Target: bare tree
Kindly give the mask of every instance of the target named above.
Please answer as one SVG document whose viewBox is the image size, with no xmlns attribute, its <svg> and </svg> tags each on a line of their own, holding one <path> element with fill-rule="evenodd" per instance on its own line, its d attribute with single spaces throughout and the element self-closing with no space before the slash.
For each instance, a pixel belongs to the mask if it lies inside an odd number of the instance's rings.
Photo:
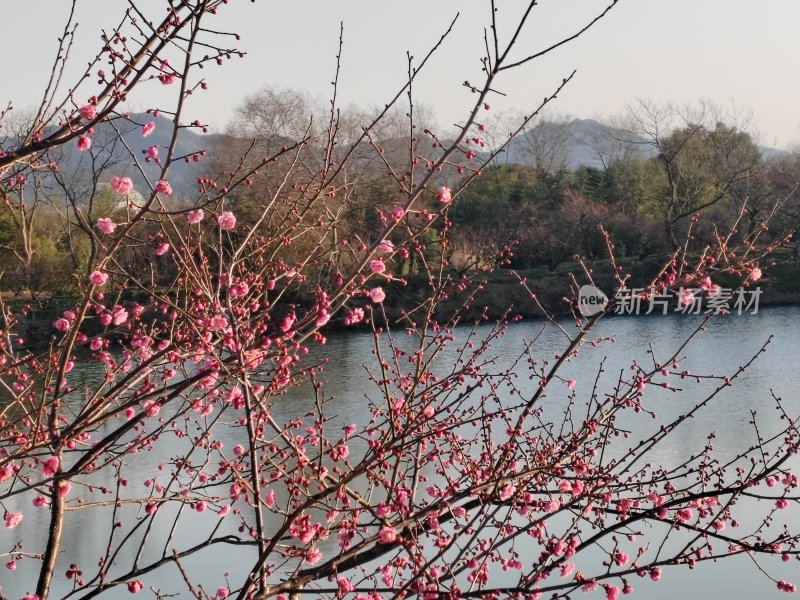
<svg viewBox="0 0 800 600">
<path fill-rule="evenodd" d="M 740 199 L 748 193 L 742 191 L 757 177 L 763 166 L 761 155 L 750 134 L 739 126 L 746 126 L 749 121 L 734 115 L 730 125 L 719 119 L 730 117 L 718 106 L 707 101 L 681 106 L 640 100 L 629 107 L 626 117 L 614 124 L 614 130 L 624 133 L 618 140 L 632 148 L 646 148 L 649 154 L 655 156 L 665 173 L 667 184 L 662 200 L 662 217 L 665 229 L 674 247 L 678 246 L 681 226 L 684 230 L 687 219 L 738 194 Z"/>
<path fill-rule="evenodd" d="M 527 163 L 531 165 L 540 173 L 554 174 L 567 169 L 570 165 L 573 158 L 572 154 L 576 140 L 574 139 L 573 132 L 570 126 L 574 119 L 566 115 L 553 114 L 543 114 L 534 124 L 523 131 L 519 139 L 523 148 Z"/>
</svg>

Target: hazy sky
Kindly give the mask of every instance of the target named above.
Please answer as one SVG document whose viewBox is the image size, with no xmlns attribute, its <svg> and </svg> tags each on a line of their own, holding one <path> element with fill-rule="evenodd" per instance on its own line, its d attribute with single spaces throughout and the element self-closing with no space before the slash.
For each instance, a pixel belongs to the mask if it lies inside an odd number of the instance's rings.
<svg viewBox="0 0 800 600">
<path fill-rule="evenodd" d="M 609 15 L 578 41 L 499 80 L 495 87 L 508 94 L 508 99 L 494 98 L 494 107 L 530 109 L 574 68 L 579 73 L 553 106 L 556 111 L 579 117 L 605 116 L 621 112 L 635 98 L 683 102 L 705 97 L 740 111 L 751 110 L 762 144 L 787 147 L 800 140 L 800 0 L 621 0 Z M 220 27 L 241 34 L 240 46 L 249 56 L 205 71 L 211 89 L 192 100 L 191 115 L 222 129 L 242 97 L 266 86 L 301 89 L 321 98 L 330 93 L 340 21 L 344 21 L 345 34 L 340 93 L 341 100 L 366 107 L 383 105 L 401 85 L 406 73 L 406 51 L 419 58 L 438 39 L 456 13 L 461 13 L 453 33 L 420 77 L 416 87 L 417 100 L 433 108 L 442 127 L 462 120 L 472 96 L 461 83 L 479 80 L 484 28 L 489 18 L 489 0 L 411 0 L 399 1 L 357 0 L 230 0 L 218 17 Z M 0 91 L 0 104 L 12 99 L 20 109 L 35 101 L 49 74 L 49 64 L 70 3 L 65 0 L 3 1 L 0 23 L 4 62 Z M 518 56 L 544 47 L 587 22 L 608 3 L 596 0 L 541 0 L 521 38 Z M 76 67 L 87 62 L 97 44 L 100 29 L 114 23 L 124 0 L 79 0 L 79 41 L 74 52 Z M 527 3 L 517 0 L 499 0 L 501 37 L 508 39 L 511 24 Z M 140 5 L 157 17 L 163 4 L 156 0 L 140 0 Z M 152 99 L 141 95 L 135 108 L 147 107 Z"/>
</svg>

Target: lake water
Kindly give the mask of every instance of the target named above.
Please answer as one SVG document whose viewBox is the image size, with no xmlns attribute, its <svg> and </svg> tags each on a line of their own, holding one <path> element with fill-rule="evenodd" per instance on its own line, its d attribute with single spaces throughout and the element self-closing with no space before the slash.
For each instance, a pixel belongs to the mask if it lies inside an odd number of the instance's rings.
<svg viewBox="0 0 800 600">
<path fill-rule="evenodd" d="M 751 409 L 762 418 L 762 435 L 778 427 L 770 391 L 783 398 L 790 413 L 800 415 L 800 307 L 764 308 L 756 315 L 735 315 L 714 320 L 682 353 L 680 367 L 696 374 L 730 374 L 749 360 L 773 334 L 768 350 L 718 398 L 655 449 L 650 459 L 654 464 L 673 464 L 692 451 L 703 447 L 711 430 L 717 433 L 715 448 L 720 456 L 731 455 L 753 440 Z M 591 337 L 614 338 L 585 350 L 566 367 L 562 377 L 579 381 L 574 391 L 588 394 L 601 360 L 605 360 L 598 388 L 609 392 L 621 371 L 628 369 L 633 361 L 651 365 L 650 348 L 659 360 L 671 355 L 697 326 L 698 317 L 671 315 L 655 317 L 603 319 Z M 692 571 L 684 567 L 666 568 L 659 584 L 635 577 L 630 580 L 635 589 L 634 598 L 671 599 L 676 597 L 718 599 L 784 598 L 784 594 L 758 572 L 750 557 L 739 557 L 714 564 L 702 564 Z M 325 396 L 332 398 L 327 410 L 334 423 L 363 423 L 369 416 L 365 398 L 376 395 L 364 367 L 375 345 L 371 333 L 351 332 L 330 335 L 326 347 L 313 349 L 308 361 L 327 356 Z M 85 511 L 71 514 L 63 545 L 65 551 L 58 570 L 59 578 L 52 597 L 63 597 L 70 591 L 62 575 L 72 561 L 93 568 L 108 539 L 106 524 Z M 551 325 L 542 332 L 542 323 L 530 322 L 513 325 L 489 353 L 496 358 L 498 368 L 512 363 L 525 344 L 536 338 L 533 354 L 542 359 L 551 359 L 565 348 L 565 334 Z M 680 394 L 654 389 L 647 392 L 648 407 L 656 411 L 659 419 L 633 417 L 620 425 L 631 429 L 633 436 L 645 436 L 666 420 L 684 413 L 711 385 L 675 378 L 673 385 L 688 388 Z M 213 591 L 222 583 L 222 573 L 230 572 L 235 582 L 252 559 L 251 549 L 235 549 L 186 561 L 185 567 Z M 7 552 L 18 539 L 26 540 L 26 550 L 34 551 L 45 535 L 46 522 L 36 520 L 28 495 L 5 502 L 5 510 L 23 510 L 27 517 L 16 530 L 0 529 L 0 553 Z M 35 560 L 22 560 L 15 571 L 0 571 L 1 590 L 11 600 L 35 589 Z M 278 421 L 303 414 L 314 404 L 308 391 L 298 390 L 279 400 L 272 411 Z M 182 543 L 201 538 L 216 524 L 203 515 L 191 515 L 176 539 Z M 146 479 L 166 457 L 144 452 L 137 457 L 128 476 L 132 482 Z M 800 583 L 800 571 L 795 560 L 785 565 L 775 558 L 760 559 L 774 577 Z M 189 597 L 172 568 L 148 576 L 147 585 L 163 586 L 164 591 L 183 590 L 179 598 Z M 99 485 L 114 486 L 114 475 L 110 470 L 95 481 Z M 117 588 L 102 597 L 128 597 L 127 591 Z M 231 445 L 237 443 L 236 433 L 220 434 Z M 221 527 L 220 534 L 236 525 L 232 519 Z M 88 382 L 97 377 L 97 372 L 81 373 Z M 585 597 L 605 598 L 602 589 Z M 565 321 L 562 325 L 571 334 L 573 325 Z M 553 410 L 560 410 L 559 400 L 553 398 Z M 129 513 L 124 518 L 134 520 L 137 512 Z"/>
</svg>

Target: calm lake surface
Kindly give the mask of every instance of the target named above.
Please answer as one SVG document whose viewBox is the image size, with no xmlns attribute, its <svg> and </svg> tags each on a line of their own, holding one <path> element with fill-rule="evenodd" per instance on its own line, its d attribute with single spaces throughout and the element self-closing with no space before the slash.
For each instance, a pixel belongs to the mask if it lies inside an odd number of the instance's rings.
<svg viewBox="0 0 800 600">
<path fill-rule="evenodd" d="M 734 315 L 714 320 L 681 354 L 680 368 L 696 374 L 731 374 L 748 361 L 772 335 L 768 350 L 736 382 L 693 419 L 682 425 L 650 458 L 653 464 L 670 464 L 703 447 L 710 432 L 717 432 L 715 447 L 720 456 L 729 456 L 753 442 L 751 411 L 757 411 L 763 435 L 779 428 L 770 391 L 783 398 L 790 414 L 800 414 L 800 307 L 762 309 L 755 315 Z M 599 392 L 610 391 L 621 371 L 628 369 L 634 360 L 643 365 L 652 365 L 651 348 L 658 361 L 670 356 L 698 326 L 699 317 L 679 315 L 651 317 L 618 317 L 603 319 L 591 337 L 614 338 L 587 349 L 561 373 L 564 378 L 578 380 L 575 392 L 589 394 L 601 361 L 606 361 L 599 377 Z M 666 569 L 659 584 L 635 577 L 629 580 L 635 590 L 633 598 L 661 599 L 688 598 L 725 599 L 782 598 L 786 595 L 760 574 L 750 558 L 739 557 L 716 564 L 702 564 L 692 571 L 684 567 Z M 326 347 L 312 350 L 308 360 L 328 356 L 326 397 L 332 397 L 327 410 L 337 423 L 363 423 L 369 416 L 366 397 L 377 397 L 363 365 L 370 360 L 375 341 L 370 333 L 339 333 L 330 335 Z M 66 566 L 73 562 L 88 566 L 91 573 L 108 538 L 106 526 L 91 517 L 91 510 L 70 514 L 59 571 L 61 583 Z M 566 347 L 564 333 L 552 325 L 542 332 L 542 323 L 529 322 L 513 325 L 488 354 L 496 358 L 498 366 L 511 364 L 525 344 L 537 338 L 532 353 L 541 360 L 551 360 Z M 671 383 L 686 390 L 679 394 L 647 388 L 648 408 L 657 411 L 658 419 L 631 415 L 630 423 L 620 422 L 635 435 L 646 435 L 667 419 L 683 413 L 716 384 L 681 381 L 675 376 Z M 242 568 L 252 563 L 252 551 L 245 549 L 226 550 L 186 561 L 185 566 L 212 592 L 223 583 L 222 574 L 229 571 L 233 582 L 241 581 Z M 0 553 L 6 552 L 21 538 L 32 552 L 45 535 L 46 523 L 38 521 L 27 497 L 5 503 L 6 510 L 22 510 L 27 517 L 15 531 L 0 529 Z M 15 572 L 0 571 L 1 591 L 12 600 L 34 590 L 36 561 L 22 560 Z M 272 412 L 278 420 L 304 414 L 312 404 L 311 395 L 301 390 L 279 400 Z M 192 515 L 177 538 L 182 542 L 203 538 L 214 524 L 203 515 Z M 784 565 L 777 559 L 759 559 L 774 577 L 800 583 L 800 569 L 796 560 Z M 128 478 L 144 481 L 167 457 L 144 453 L 138 457 Z M 147 577 L 147 585 L 161 586 L 164 591 L 180 591 L 180 598 L 190 597 L 171 568 Z M 565 387 L 561 382 L 549 393 L 555 411 L 563 404 Z M 102 597 L 121 598 L 130 595 L 118 587 Z M 71 589 L 58 586 L 52 597 L 64 597 Z M 96 379 L 97 372 L 82 373 L 88 382 Z M 602 589 L 584 597 L 606 598 Z M 574 333 L 574 325 L 568 322 L 561 323 L 568 333 Z M 106 485 L 113 485 L 113 472 L 108 471 Z M 794 528 L 800 527 L 800 520 L 794 519 Z M 153 597 L 146 588 L 143 597 Z M 231 438 L 225 444 L 241 441 Z"/>
</svg>

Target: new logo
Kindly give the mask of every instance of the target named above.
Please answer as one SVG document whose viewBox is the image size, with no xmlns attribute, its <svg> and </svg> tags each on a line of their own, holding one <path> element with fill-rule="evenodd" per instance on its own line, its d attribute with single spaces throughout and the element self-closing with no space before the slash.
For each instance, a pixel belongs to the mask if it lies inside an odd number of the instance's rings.
<svg viewBox="0 0 800 600">
<path fill-rule="evenodd" d="M 608 298 L 601 290 L 594 286 L 588 285 L 584 285 L 579 289 L 578 300 L 578 308 L 580 313 L 586 317 L 590 317 L 603 311 L 609 302 Z"/>
</svg>

